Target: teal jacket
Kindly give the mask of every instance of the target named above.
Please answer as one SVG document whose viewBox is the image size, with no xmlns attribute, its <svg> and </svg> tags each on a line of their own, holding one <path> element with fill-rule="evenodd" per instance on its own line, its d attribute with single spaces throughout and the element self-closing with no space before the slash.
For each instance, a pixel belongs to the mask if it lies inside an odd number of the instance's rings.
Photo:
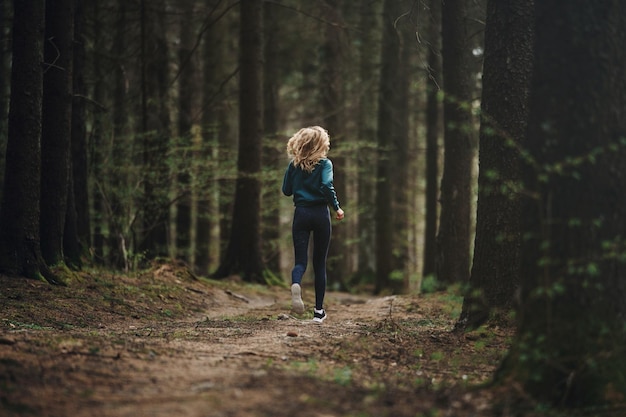
<svg viewBox="0 0 626 417">
<path fill-rule="evenodd" d="M 282 188 L 283 195 L 289 196 L 293 195 L 293 199 L 295 207 L 321 205 L 326 204 L 331 206 L 336 212 L 340 207 L 333 184 L 333 167 L 332 162 L 328 159 L 322 159 L 310 174 L 305 171 L 294 166 L 293 161 L 289 163 L 285 173 Z"/>
</svg>

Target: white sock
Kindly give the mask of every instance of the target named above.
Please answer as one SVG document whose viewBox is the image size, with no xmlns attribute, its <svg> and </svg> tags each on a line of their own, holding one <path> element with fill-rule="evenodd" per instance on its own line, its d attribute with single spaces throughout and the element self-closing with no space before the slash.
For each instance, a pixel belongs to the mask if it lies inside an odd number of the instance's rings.
<svg viewBox="0 0 626 417">
<path fill-rule="evenodd" d="M 324 309 L 318 310 L 319 309 L 314 309 L 315 313 L 319 313 L 320 314 L 324 313 Z"/>
</svg>

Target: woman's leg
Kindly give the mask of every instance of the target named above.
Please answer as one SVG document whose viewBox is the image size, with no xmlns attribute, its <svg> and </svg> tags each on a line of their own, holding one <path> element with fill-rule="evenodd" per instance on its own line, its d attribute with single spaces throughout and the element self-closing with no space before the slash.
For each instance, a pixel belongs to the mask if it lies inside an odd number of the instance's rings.
<svg viewBox="0 0 626 417">
<path fill-rule="evenodd" d="M 315 308 L 319 310 L 323 309 L 323 305 L 325 294 L 327 280 L 326 271 L 326 265 L 331 236 L 331 226 L 330 213 L 328 207 L 322 206 L 320 210 L 316 212 L 316 217 L 313 230 L 314 235 L 313 264 L 315 279 L 315 291 L 316 297 Z"/>
<path fill-rule="evenodd" d="M 306 270 L 308 261 L 308 248 L 310 232 L 309 223 L 309 217 L 310 217 L 304 208 L 295 208 L 294 217 L 292 227 L 292 234 L 294 250 L 294 259 L 295 257 L 294 267 L 292 270 L 292 284 L 296 283 L 301 285 L 302 278 Z"/>
<path fill-rule="evenodd" d="M 302 300 L 302 293 L 301 284 L 302 278 L 306 270 L 308 261 L 308 247 L 310 232 L 310 216 L 306 209 L 302 208 L 295 208 L 294 217 L 292 227 L 292 232 L 294 251 L 295 262 L 292 271 L 292 283 L 291 287 L 292 309 L 295 313 L 300 314 L 304 312 L 304 304 Z"/>
</svg>

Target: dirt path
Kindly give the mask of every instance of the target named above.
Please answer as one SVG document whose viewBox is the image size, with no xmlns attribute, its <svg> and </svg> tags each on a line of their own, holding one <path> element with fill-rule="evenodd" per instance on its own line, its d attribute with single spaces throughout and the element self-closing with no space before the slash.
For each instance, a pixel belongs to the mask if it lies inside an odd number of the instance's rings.
<svg viewBox="0 0 626 417">
<path fill-rule="evenodd" d="M 182 277 L 173 270 L 156 272 L 138 278 L 112 277 L 84 283 L 77 288 L 59 288 L 0 277 L 2 310 L 0 340 L 0 416 L 201 416 L 206 417 L 245 416 L 413 416 L 437 411 L 456 416 L 482 415 L 490 399 L 488 394 L 469 391 L 468 386 L 487 380 L 499 361 L 510 334 L 498 328 L 489 333 L 458 337 L 449 332 L 458 302 L 448 298 L 409 296 L 372 298 L 332 292 L 327 295 L 328 319 L 321 325 L 313 323 L 308 316 L 296 317 L 290 314 L 288 289 L 278 288 L 267 289 L 236 284 L 216 286 Z M 312 289 L 305 287 L 305 304 L 311 306 Z"/>
</svg>

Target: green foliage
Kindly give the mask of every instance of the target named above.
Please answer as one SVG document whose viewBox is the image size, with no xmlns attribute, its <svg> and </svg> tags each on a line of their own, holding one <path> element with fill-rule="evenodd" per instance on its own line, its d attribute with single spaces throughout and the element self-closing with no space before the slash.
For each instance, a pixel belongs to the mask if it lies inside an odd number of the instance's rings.
<svg viewBox="0 0 626 417">
<path fill-rule="evenodd" d="M 351 368 L 346 366 L 347 367 L 344 367 L 339 369 L 335 369 L 334 374 L 334 382 L 342 386 L 346 386 L 352 383 L 352 377 L 353 373 Z"/>
<path fill-rule="evenodd" d="M 263 270 L 263 276 L 265 283 L 269 286 L 278 286 L 283 288 L 287 288 L 288 286 L 284 279 L 278 276 L 268 269 Z"/>
<path fill-rule="evenodd" d="M 306 362 L 293 362 L 290 366 L 296 370 L 303 371 L 310 376 L 315 376 L 319 368 L 318 362 L 314 359 L 310 359 Z"/>
<path fill-rule="evenodd" d="M 81 281 L 82 279 L 81 275 L 69 268 L 65 262 L 62 262 L 56 265 L 49 266 L 49 268 L 53 274 L 56 281 L 62 285 L 68 285 L 75 281 Z"/>
<path fill-rule="evenodd" d="M 18 321 L 12 320 L 8 320 L 4 319 L 5 323 L 11 328 L 17 328 L 33 330 L 53 330 L 53 327 L 43 326 L 39 324 L 31 323 L 22 323 Z"/>
<path fill-rule="evenodd" d="M 421 292 L 426 294 L 433 293 L 439 290 L 440 288 L 440 284 L 439 284 L 435 275 L 428 275 L 422 279 L 421 286 Z"/>
</svg>

